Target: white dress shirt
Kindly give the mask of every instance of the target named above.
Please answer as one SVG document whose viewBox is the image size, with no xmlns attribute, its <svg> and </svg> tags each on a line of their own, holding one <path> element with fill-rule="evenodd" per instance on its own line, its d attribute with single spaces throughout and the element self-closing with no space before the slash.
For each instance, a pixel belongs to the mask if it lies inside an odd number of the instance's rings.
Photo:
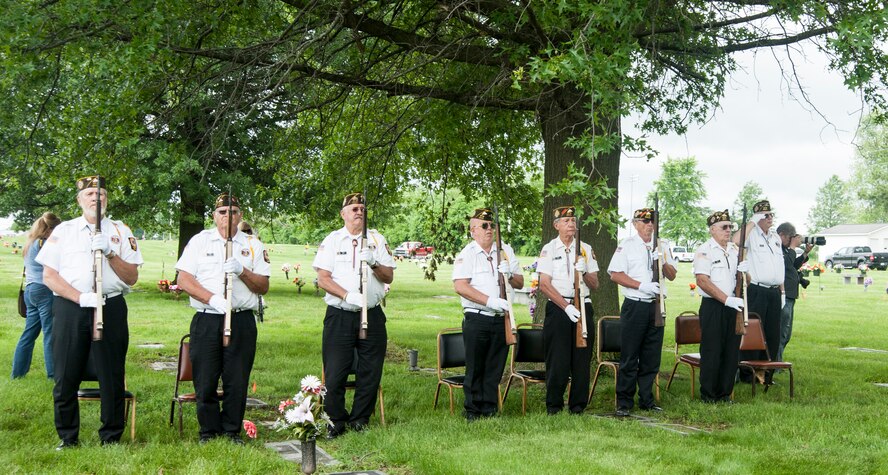
<svg viewBox="0 0 888 475">
<path fill-rule="evenodd" d="M 572 298 L 574 291 L 576 252 L 575 239 L 569 246 L 565 246 L 560 238 L 556 237 L 542 248 L 537 264 L 537 273 L 549 275 L 552 279 L 552 285 L 563 297 Z M 580 261 L 584 266 L 584 272 L 599 272 L 599 266 L 590 245 L 581 241 L 581 257 Z M 581 283 L 581 296 L 589 296 L 589 290 L 585 283 Z"/>
<path fill-rule="evenodd" d="M 346 228 L 342 227 L 328 235 L 321 244 L 312 265 L 315 270 L 322 269 L 331 272 L 333 281 L 348 292 L 356 294 L 359 290 L 361 280 L 360 271 L 361 267 L 360 254 L 362 245 L 360 235 L 351 235 Z M 391 255 L 386 239 L 376 230 L 368 230 L 368 246 L 372 251 L 377 264 L 395 269 L 396 265 Z M 376 307 L 385 296 L 385 286 L 371 270 L 367 290 L 366 288 L 368 308 Z M 329 305 L 351 311 L 357 311 L 361 308 L 347 303 L 339 297 L 327 292 L 324 298 L 325 302 Z"/>
</svg>

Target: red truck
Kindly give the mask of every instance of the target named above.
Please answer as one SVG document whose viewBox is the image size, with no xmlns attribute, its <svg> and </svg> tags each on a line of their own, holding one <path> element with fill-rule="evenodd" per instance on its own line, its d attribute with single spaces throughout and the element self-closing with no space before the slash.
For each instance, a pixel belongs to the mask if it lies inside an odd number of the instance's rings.
<svg viewBox="0 0 888 475">
<path fill-rule="evenodd" d="M 425 246 L 422 242 L 414 241 L 404 241 L 401 245 L 394 249 L 393 253 L 394 257 L 406 258 L 404 257 L 413 258 L 413 257 L 420 258 L 424 258 L 430 256 L 434 251 L 434 246 Z"/>
</svg>

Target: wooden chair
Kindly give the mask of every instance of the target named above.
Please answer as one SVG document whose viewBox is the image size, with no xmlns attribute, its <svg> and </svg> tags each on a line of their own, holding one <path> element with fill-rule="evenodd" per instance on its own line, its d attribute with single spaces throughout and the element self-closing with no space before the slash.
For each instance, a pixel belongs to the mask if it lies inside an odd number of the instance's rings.
<svg viewBox="0 0 888 475">
<path fill-rule="evenodd" d="M 523 388 L 522 399 L 522 415 L 526 415 L 527 384 L 546 384 L 546 370 L 517 368 L 519 363 L 545 363 L 545 356 L 542 324 L 522 323 L 517 326 L 517 341 L 512 351 L 510 362 L 510 373 L 502 399 L 504 403 L 508 395 L 511 384 L 514 378 L 520 380 Z"/>
<path fill-rule="evenodd" d="M 695 394 L 696 368 L 700 368 L 700 353 L 681 353 L 681 345 L 699 345 L 702 339 L 702 335 L 699 315 L 695 312 L 691 311 L 686 311 L 678 315 L 675 320 L 675 362 L 671 373 L 667 383 L 666 390 L 669 390 L 678 366 L 681 364 L 687 365 L 690 369 L 691 375 L 690 382 L 691 398 L 693 399 Z"/>
<path fill-rule="evenodd" d="M 358 364 L 358 353 L 355 347 L 353 354 L 353 363 L 348 375 L 345 386 L 346 391 L 356 389 L 356 379 L 351 377 L 356 375 Z M 384 407 L 384 395 L 382 386 L 380 382 L 377 392 L 377 405 L 380 415 L 380 422 L 382 426 L 386 426 Z M 324 365 L 322 364 L 321 380 L 323 385 L 325 383 L 325 374 Z"/>
<path fill-rule="evenodd" d="M 124 394 L 125 406 L 125 414 L 130 413 L 130 431 L 131 441 L 135 441 L 136 423 L 136 398 L 133 393 L 126 389 L 126 384 L 124 380 L 125 390 Z M 80 388 L 77 393 L 78 401 L 101 401 L 100 388 Z M 91 351 L 83 373 L 82 382 L 98 382 L 93 355 Z"/>
<path fill-rule="evenodd" d="M 750 368 L 754 373 L 758 371 L 766 371 L 780 369 L 784 369 L 788 370 L 790 379 L 789 392 L 791 400 L 794 395 L 794 382 L 793 365 L 789 362 L 772 361 L 761 324 L 760 317 L 754 313 L 750 313 L 746 334 L 741 338 L 740 351 L 765 351 L 768 360 L 744 360 L 739 362 L 739 366 Z M 759 378 L 753 377 L 752 385 L 752 395 L 755 396 L 757 382 Z M 767 392 L 769 386 L 765 385 L 764 391 Z"/>
<path fill-rule="evenodd" d="M 616 387 L 620 365 L 619 358 L 619 354 L 621 350 L 621 328 L 619 316 L 604 316 L 599 319 L 596 335 L 596 359 L 598 363 L 589 394 L 589 401 L 590 403 L 603 367 L 612 369 L 614 373 L 614 403 L 616 408 L 617 401 Z M 654 385 L 655 391 L 655 400 L 660 401 L 659 378 L 659 374 L 656 374 Z M 602 359 L 602 353 L 617 353 L 615 358 L 607 360 Z"/>
</svg>

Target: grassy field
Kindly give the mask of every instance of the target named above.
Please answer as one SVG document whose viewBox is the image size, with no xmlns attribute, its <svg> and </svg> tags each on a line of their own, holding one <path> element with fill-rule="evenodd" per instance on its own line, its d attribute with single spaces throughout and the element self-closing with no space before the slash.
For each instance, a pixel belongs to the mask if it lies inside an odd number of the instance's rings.
<svg viewBox="0 0 888 475">
<path fill-rule="evenodd" d="M 383 380 L 388 427 L 381 427 L 374 417 L 369 431 L 318 443 L 342 463 L 335 471 L 377 469 L 394 474 L 413 473 L 888 473 L 888 412 L 885 401 L 888 390 L 872 383 L 888 381 L 888 354 L 847 351 L 844 346 L 888 350 L 888 272 L 870 272 L 876 283 L 866 292 L 859 285 L 843 285 L 841 276 L 832 273 L 816 278 L 796 307 L 794 335 L 784 357 L 796 365 L 796 396 L 789 400 L 787 375 L 777 375 L 778 386 L 753 398 L 747 385 L 737 386 L 735 406 L 707 405 L 690 399 L 688 370 L 682 368 L 669 393 L 663 391 L 661 421 L 699 427 L 706 431 L 686 436 L 631 420 L 595 417 L 613 410 L 612 376 L 608 375 L 584 417 L 545 416 L 543 388 L 530 388 L 528 416 L 521 416 L 520 391 L 510 394 L 502 417 L 469 424 L 443 407 L 431 409 L 436 380 L 434 371 L 407 372 L 406 349 L 417 348 L 421 368 L 435 368 L 435 335 L 438 329 L 460 325 L 460 307 L 449 280 L 450 268 L 441 268 L 437 282 L 423 280 L 420 268 L 406 261 L 398 268 L 387 304 L 389 350 Z M 180 301 L 156 290 L 157 279 L 173 277 L 174 242 L 142 242 L 145 260 L 136 289 L 129 297 L 130 346 L 127 363 L 128 386 L 138 397 L 137 440 L 105 449 L 98 444 L 98 403 L 82 403 L 81 448 L 60 453 L 53 450 L 58 440 L 53 425 L 51 385 L 43 373 L 42 348 L 38 340 L 29 376 L 0 384 L 0 464 L 12 473 L 295 473 L 299 468 L 262 446 L 262 442 L 286 440 L 286 435 L 260 426 L 259 438 L 240 448 L 222 440 L 199 446 L 193 405 L 185 409 L 185 437 L 167 425 L 175 375 L 149 367 L 154 361 L 175 361 L 178 339 L 187 332 L 192 313 L 184 296 Z M 266 322 L 259 327 L 258 352 L 252 378 L 256 386 L 255 397 L 273 404 L 293 394 L 302 375 L 319 373 L 323 301 L 313 293 L 311 261 L 301 246 L 271 245 L 272 281 Z M 13 351 L 24 323 L 15 313 L 15 292 L 21 270 L 21 257 L 2 246 L 0 260 L 0 363 L 9 376 Z M 669 314 L 698 309 L 699 299 L 689 295 L 690 264 L 681 264 L 677 280 L 670 284 Z M 667 325 L 661 373 L 663 387 L 673 364 L 672 321 Z M 300 294 L 279 269 L 283 262 L 302 265 L 299 275 L 309 282 Z M 252 421 L 274 420 L 274 409 L 246 413 Z M 142 343 L 163 343 L 163 349 L 137 348 Z M 525 307 L 518 312 L 519 322 L 531 319 Z"/>
</svg>

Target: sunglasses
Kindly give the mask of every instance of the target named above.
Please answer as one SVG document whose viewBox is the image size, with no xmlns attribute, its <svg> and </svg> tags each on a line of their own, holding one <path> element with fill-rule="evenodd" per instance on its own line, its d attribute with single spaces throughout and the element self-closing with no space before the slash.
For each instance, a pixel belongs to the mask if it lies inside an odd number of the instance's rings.
<svg viewBox="0 0 888 475">
<path fill-rule="evenodd" d="M 764 217 L 770 219 L 774 217 L 774 214 L 772 213 L 767 213 L 763 216 L 766 216 Z"/>
<path fill-rule="evenodd" d="M 226 216 L 228 213 L 228 209 L 222 208 L 224 209 L 217 210 L 216 212 L 221 216 Z M 236 209 L 232 209 L 231 212 L 231 216 L 235 216 L 240 214 L 240 210 Z"/>
<path fill-rule="evenodd" d="M 474 227 L 480 228 L 484 230 L 493 229 L 494 227 L 493 223 L 484 222 L 484 223 Z"/>
<path fill-rule="evenodd" d="M 641 222 L 645 224 L 649 224 L 654 220 L 647 218 L 643 219 L 636 219 L 636 222 Z"/>
<path fill-rule="evenodd" d="M 720 226 L 720 229 L 724 231 L 730 230 L 734 227 L 733 226 L 732 224 L 727 224 Z"/>
</svg>

